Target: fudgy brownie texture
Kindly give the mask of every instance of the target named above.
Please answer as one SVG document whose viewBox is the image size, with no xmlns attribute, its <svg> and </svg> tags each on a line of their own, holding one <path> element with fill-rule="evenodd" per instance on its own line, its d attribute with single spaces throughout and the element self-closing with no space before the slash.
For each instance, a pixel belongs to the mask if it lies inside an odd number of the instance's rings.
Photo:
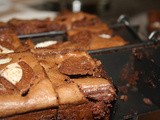
<svg viewBox="0 0 160 120">
<path fill-rule="evenodd" d="M 65 120 L 63 119 L 68 120 L 105 120 L 109 119 L 109 114 L 110 112 L 106 104 L 99 102 L 95 103 L 91 102 L 90 103 L 74 106 L 67 106 L 69 107 L 64 106 L 60 106 L 59 110 L 58 111 L 58 115 L 57 119 L 60 120 Z"/>
<path fill-rule="evenodd" d="M 27 113 L 25 113 L 13 116 L 7 117 L 6 116 L 5 120 L 56 120 L 57 116 L 57 109 L 55 108 L 49 108 L 51 109 L 42 110 L 34 111 Z"/>
</svg>

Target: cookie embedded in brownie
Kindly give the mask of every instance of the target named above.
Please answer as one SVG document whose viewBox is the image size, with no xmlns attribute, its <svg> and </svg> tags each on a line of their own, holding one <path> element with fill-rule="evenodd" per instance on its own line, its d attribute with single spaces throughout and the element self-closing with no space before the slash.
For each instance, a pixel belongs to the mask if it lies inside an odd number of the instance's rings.
<svg viewBox="0 0 160 120">
<path fill-rule="evenodd" d="M 0 118 L 4 118 L 6 117 L 13 116 L 43 109 L 45 109 L 58 106 L 57 96 L 53 87 L 49 79 L 46 77 L 42 67 L 41 67 L 39 63 L 32 53 L 28 52 L 24 52 L 20 53 L 13 53 L 2 55 L 1 54 L 0 63 L 0 87 L 1 85 L 0 93 L 4 93 L 0 95 Z"/>
</svg>

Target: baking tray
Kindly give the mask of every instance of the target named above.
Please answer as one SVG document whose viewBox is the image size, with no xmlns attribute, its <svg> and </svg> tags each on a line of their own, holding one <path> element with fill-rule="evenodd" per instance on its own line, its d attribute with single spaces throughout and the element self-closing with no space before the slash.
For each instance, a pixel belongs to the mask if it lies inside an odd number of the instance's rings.
<svg viewBox="0 0 160 120">
<path fill-rule="evenodd" d="M 150 48 L 143 48 L 145 47 L 137 48 L 129 48 L 125 50 L 111 53 L 107 53 L 91 54 L 92 57 L 102 61 L 103 67 L 107 72 L 108 75 L 112 78 L 113 82 L 113 83 L 117 88 L 118 89 L 120 87 L 128 84 L 128 81 L 121 80 L 122 72 L 125 66 L 129 64 L 130 65 L 130 69 L 134 68 L 134 70 L 139 70 L 137 69 L 136 69 L 138 65 L 144 62 L 146 62 L 142 60 L 149 59 L 147 60 L 151 61 L 150 57 L 147 56 L 140 60 L 137 57 L 133 51 L 135 51 L 135 49 L 137 49 L 140 54 L 143 53 L 144 55 L 142 56 L 145 56 L 145 52 L 144 54 L 143 51 L 147 51 L 148 52 L 154 56 L 155 55 L 154 52 L 158 49 L 152 48 L 151 46 L 147 46 Z M 126 95 L 128 96 L 128 100 L 126 102 L 122 100 L 119 99 L 121 95 L 123 95 L 122 93 L 117 90 L 118 98 L 116 102 L 112 104 L 114 104 L 111 114 L 111 120 L 137 120 L 138 116 L 142 114 L 158 110 L 160 109 L 158 105 L 153 102 L 152 105 L 148 105 L 143 102 L 143 99 L 149 96 L 144 96 L 147 94 L 143 94 L 147 92 L 149 93 L 151 91 L 147 91 L 145 92 L 138 88 L 142 88 L 145 87 L 141 84 L 142 85 L 128 88 L 128 92 L 124 95 Z M 145 64 L 138 72 L 140 72 L 143 70 L 145 71 L 149 64 Z M 144 74 L 142 78 L 144 78 L 148 76 Z M 156 73 L 154 74 L 158 74 L 160 73 Z"/>
</svg>

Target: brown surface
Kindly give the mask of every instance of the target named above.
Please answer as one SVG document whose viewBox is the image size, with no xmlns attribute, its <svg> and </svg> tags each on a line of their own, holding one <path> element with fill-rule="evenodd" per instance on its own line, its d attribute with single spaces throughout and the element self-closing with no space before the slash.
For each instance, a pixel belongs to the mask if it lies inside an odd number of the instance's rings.
<svg viewBox="0 0 160 120">
<path fill-rule="evenodd" d="M 18 115 L 5 118 L 5 120 L 56 120 L 57 113 L 57 109 L 56 108 L 52 108 L 52 109 L 43 110 L 37 111 L 35 111 L 28 113 Z"/>
</svg>

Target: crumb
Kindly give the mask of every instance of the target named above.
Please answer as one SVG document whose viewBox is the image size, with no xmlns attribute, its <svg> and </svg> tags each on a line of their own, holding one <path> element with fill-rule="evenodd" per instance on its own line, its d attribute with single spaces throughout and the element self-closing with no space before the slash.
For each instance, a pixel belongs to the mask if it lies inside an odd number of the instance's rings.
<svg viewBox="0 0 160 120">
<path fill-rule="evenodd" d="M 128 96 L 126 95 L 121 95 L 120 98 L 121 101 L 122 99 L 125 103 L 128 99 Z"/>
<path fill-rule="evenodd" d="M 152 101 L 148 98 L 143 98 L 143 102 L 148 105 L 152 105 Z"/>
</svg>

